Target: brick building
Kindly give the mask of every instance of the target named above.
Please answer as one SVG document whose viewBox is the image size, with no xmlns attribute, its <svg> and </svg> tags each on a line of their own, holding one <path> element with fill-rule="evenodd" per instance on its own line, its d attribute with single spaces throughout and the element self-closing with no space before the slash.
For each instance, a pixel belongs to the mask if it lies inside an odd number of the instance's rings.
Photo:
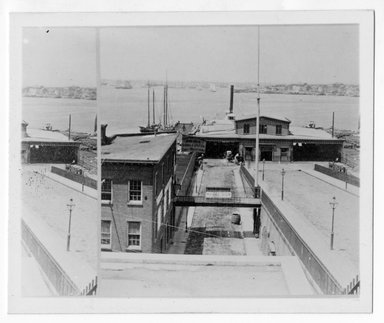
<svg viewBox="0 0 384 323">
<path fill-rule="evenodd" d="M 175 216 L 172 199 L 175 176 L 176 140 L 177 135 L 149 135 L 145 136 L 117 137 L 108 145 L 104 145 L 101 150 L 102 162 L 102 192 L 101 246 L 103 250 L 126 252 L 161 253 L 167 249 L 172 238 L 175 224 Z"/>
</svg>

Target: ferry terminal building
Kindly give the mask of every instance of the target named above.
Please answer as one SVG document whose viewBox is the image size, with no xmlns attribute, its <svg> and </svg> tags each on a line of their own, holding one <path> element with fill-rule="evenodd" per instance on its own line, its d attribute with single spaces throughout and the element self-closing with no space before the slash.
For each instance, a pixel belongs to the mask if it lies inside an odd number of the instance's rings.
<svg viewBox="0 0 384 323">
<path fill-rule="evenodd" d="M 290 127 L 291 121 L 286 118 L 273 116 L 260 115 L 259 140 L 259 155 L 261 160 L 281 162 L 304 161 L 333 161 L 340 157 L 343 147 L 344 140 L 333 138 L 332 135 L 322 129 L 305 127 Z M 204 154 L 209 158 L 216 158 L 223 157 L 228 150 L 243 156 L 245 160 L 255 160 L 255 152 L 256 115 L 251 115 L 231 120 L 226 120 L 218 121 L 212 124 L 201 127 L 199 132 L 194 135 L 184 135 L 182 147 L 183 151 L 196 151 Z"/>
</svg>

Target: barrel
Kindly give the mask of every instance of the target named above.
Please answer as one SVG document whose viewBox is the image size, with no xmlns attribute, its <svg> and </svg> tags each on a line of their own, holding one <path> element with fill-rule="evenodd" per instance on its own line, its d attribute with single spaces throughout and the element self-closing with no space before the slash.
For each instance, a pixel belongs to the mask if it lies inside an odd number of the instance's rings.
<svg viewBox="0 0 384 323">
<path fill-rule="evenodd" d="M 232 220 L 230 221 L 234 224 L 239 225 L 241 222 L 241 217 L 239 213 L 233 213 L 232 216 Z"/>
</svg>

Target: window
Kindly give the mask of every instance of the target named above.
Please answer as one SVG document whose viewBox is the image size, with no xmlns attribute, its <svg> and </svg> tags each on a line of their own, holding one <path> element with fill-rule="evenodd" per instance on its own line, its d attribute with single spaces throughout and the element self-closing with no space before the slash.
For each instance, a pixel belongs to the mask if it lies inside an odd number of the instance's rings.
<svg viewBox="0 0 384 323">
<path fill-rule="evenodd" d="M 276 125 L 276 135 L 281 135 L 282 133 L 282 125 Z"/>
<path fill-rule="evenodd" d="M 128 248 L 135 249 L 140 249 L 141 245 L 141 223 L 139 222 L 128 222 Z"/>
<path fill-rule="evenodd" d="M 102 220 L 101 223 L 101 248 L 103 249 L 107 248 L 110 249 L 111 247 L 111 221 L 107 220 Z"/>
<path fill-rule="evenodd" d="M 106 202 L 110 203 L 112 200 L 112 180 L 110 179 L 103 179 L 102 182 L 101 192 L 101 196 L 102 202 L 106 203 Z"/>
<path fill-rule="evenodd" d="M 168 191 L 169 190 L 165 189 L 164 198 L 165 198 L 164 207 L 164 214 L 168 213 L 167 212 L 168 206 L 168 202 L 169 204 L 168 200 L 169 194 L 168 196 Z"/>
<path fill-rule="evenodd" d="M 264 134 L 268 133 L 267 132 L 267 125 L 264 125 L 260 124 L 259 129 L 259 133 Z"/>
<path fill-rule="evenodd" d="M 128 198 L 129 202 L 136 202 L 141 203 L 142 199 L 142 182 L 139 180 L 130 180 L 128 184 L 128 190 L 129 190 L 128 194 Z"/>
<path fill-rule="evenodd" d="M 245 134 L 249 134 L 250 127 L 249 124 L 244 124 L 243 129 L 243 133 Z"/>
<path fill-rule="evenodd" d="M 158 207 L 157 212 L 157 230 L 159 230 L 161 226 L 162 222 L 162 208 L 161 203 Z"/>
</svg>

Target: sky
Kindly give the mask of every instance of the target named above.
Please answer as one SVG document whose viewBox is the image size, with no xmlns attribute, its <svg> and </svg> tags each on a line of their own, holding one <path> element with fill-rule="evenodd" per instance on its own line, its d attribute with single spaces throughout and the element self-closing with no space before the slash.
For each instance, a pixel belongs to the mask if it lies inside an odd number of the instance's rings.
<svg viewBox="0 0 384 323">
<path fill-rule="evenodd" d="M 96 80 L 96 30 L 93 28 L 25 28 L 23 31 L 23 86 L 45 86 L 47 87 L 73 86 L 95 87 L 97 83 Z"/>
<path fill-rule="evenodd" d="M 208 27 L 138 27 L 104 28 L 100 30 L 100 58 L 101 77 L 105 79 L 164 80 L 166 76 L 169 80 L 190 81 L 255 82 L 257 82 L 258 26 Z M 292 25 L 290 26 L 260 26 L 260 83 L 330 83 L 339 82 L 351 84 L 359 84 L 359 56 L 358 25 Z"/>
<path fill-rule="evenodd" d="M 100 70 L 102 78 L 111 79 L 144 80 L 164 80 L 167 75 L 168 80 L 192 81 L 257 82 L 258 26 L 237 26 L 203 27 L 136 27 L 100 28 Z M 260 26 L 260 83 L 330 83 L 339 82 L 353 84 L 359 84 L 358 25 L 305 25 L 301 26 Z M 23 32 L 23 86 L 96 86 L 96 28 L 25 28 Z"/>
</svg>

